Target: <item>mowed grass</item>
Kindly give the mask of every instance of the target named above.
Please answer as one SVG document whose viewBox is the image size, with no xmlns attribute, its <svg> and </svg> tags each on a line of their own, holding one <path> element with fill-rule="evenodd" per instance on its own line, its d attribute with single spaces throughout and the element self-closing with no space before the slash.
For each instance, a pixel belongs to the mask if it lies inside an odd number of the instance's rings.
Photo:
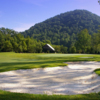
<svg viewBox="0 0 100 100">
<path fill-rule="evenodd" d="M 62 62 L 64 61 L 58 61 L 58 59 L 53 58 L 49 57 L 49 58 L 42 57 L 41 55 L 45 55 L 43 54 L 30 54 L 32 53 L 28 54 L 24 53 L 23 54 L 19 53 L 21 54 L 17 53 L 0 53 L 0 72 L 11 71 L 11 70 L 26 69 L 39 68 L 52 67 L 61 66 L 65 66 L 68 64 L 64 63 Z"/>
<path fill-rule="evenodd" d="M 41 54 L 25 53 L 15 53 L 11 52 L 13 53 L 0 53 L 0 72 L 10 71 L 13 70 L 23 69 L 40 68 L 51 67 L 62 66 L 66 66 L 67 64 L 63 62 L 78 61 L 100 61 L 100 55 L 90 54 Z M 100 92 L 98 93 L 85 94 L 77 95 L 39 95 L 31 94 L 17 93 L 13 93 L 0 90 L 0 100 L 99 100 L 100 98 Z M 100 69 L 96 69 L 98 70 L 95 70 L 95 72 L 99 72 L 96 74 L 100 74 Z"/>
<path fill-rule="evenodd" d="M 94 72 L 100 76 L 100 67 L 98 70 L 97 68 Z"/>
<path fill-rule="evenodd" d="M 0 72 L 10 71 L 12 70 L 25 69 L 40 68 L 51 67 L 62 66 L 66 66 L 67 64 L 63 62 L 76 61 L 100 61 L 100 55 L 80 54 L 41 54 L 25 53 L 0 53 Z M 90 58 L 87 58 L 88 57 Z"/>
<path fill-rule="evenodd" d="M 1 91 L 0 89 L 0 100 L 100 100 L 100 93 L 95 93 L 87 94 L 73 95 L 45 95 L 47 94 L 43 95 L 37 94 L 39 95 L 35 94 L 31 94 L 17 93 L 12 93 L 4 91 Z"/>
</svg>

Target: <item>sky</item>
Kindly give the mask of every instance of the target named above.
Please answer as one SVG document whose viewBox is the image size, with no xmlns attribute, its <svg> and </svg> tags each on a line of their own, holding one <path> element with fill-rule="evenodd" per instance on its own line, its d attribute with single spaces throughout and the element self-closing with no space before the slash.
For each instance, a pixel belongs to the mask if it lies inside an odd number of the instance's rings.
<svg viewBox="0 0 100 100">
<path fill-rule="evenodd" d="M 0 28 L 3 27 L 15 30 L 16 31 L 20 32 L 24 31 L 28 29 L 32 26 L 33 26 L 37 23 L 39 23 L 43 21 L 45 21 L 45 20 L 60 14 L 63 13 L 70 11 L 72 11 L 78 9 L 87 10 L 91 12 L 100 16 L 100 6 L 98 2 L 98 0 L 0 0 Z"/>
</svg>

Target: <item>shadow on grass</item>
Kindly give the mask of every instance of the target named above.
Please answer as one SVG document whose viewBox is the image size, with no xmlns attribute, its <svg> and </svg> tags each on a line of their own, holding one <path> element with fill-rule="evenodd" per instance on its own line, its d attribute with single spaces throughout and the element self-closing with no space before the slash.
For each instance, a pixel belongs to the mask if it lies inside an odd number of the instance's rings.
<svg viewBox="0 0 100 100">
<path fill-rule="evenodd" d="M 55 60 L 53 61 L 47 61 L 43 60 L 45 61 L 31 62 L 16 62 L 4 63 L 0 63 L 0 72 L 8 71 L 12 70 L 25 69 L 39 68 L 52 67 L 60 66 L 64 66 L 68 65 L 61 62 L 63 61 L 60 62 Z"/>
<path fill-rule="evenodd" d="M 18 62 L 11 62 L 7 63 L 9 62 L 0 63 L 0 72 L 8 71 L 12 70 L 25 69 L 39 68 L 52 67 L 61 66 L 65 66 L 68 65 L 63 62 L 69 62 L 84 61 L 91 61 L 95 60 L 91 58 L 89 59 L 81 58 L 81 60 L 78 56 L 77 58 L 75 57 L 64 57 L 66 58 L 62 57 L 53 58 L 55 57 L 50 57 L 48 58 L 36 58 L 37 61 L 32 61 L 32 59 L 29 60 L 28 58 L 26 61 Z"/>
</svg>

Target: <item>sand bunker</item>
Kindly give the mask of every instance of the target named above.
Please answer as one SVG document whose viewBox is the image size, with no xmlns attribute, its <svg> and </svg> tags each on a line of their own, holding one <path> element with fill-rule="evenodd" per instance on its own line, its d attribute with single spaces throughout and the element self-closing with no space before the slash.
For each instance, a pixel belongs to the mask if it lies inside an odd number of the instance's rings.
<svg viewBox="0 0 100 100">
<path fill-rule="evenodd" d="M 48 95 L 55 94 L 64 94 L 68 95 L 75 94 L 82 94 L 94 92 L 99 92 L 100 90 L 100 76 L 98 76 L 94 73 L 93 72 L 94 69 L 99 68 L 100 68 L 100 62 L 67 62 L 69 65 L 65 67 L 57 67 L 47 68 L 41 69 L 43 68 L 35 69 L 22 70 L 12 71 L 0 73 L 0 90 L 4 90 L 14 92 L 26 93 L 39 94 L 50 94 Z"/>
</svg>

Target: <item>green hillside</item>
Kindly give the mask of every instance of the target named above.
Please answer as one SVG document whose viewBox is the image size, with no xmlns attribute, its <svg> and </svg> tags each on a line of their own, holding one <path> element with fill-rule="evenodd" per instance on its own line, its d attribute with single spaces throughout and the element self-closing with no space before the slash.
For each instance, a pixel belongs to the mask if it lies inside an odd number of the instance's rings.
<svg viewBox="0 0 100 100">
<path fill-rule="evenodd" d="M 27 29 L 24 33 L 23 31 L 22 33 L 25 37 L 29 35 L 30 36 L 36 39 L 41 41 L 46 40 L 50 40 L 52 44 L 60 45 L 64 45 L 65 46 L 70 47 L 70 45 L 74 44 L 76 39 L 76 34 L 78 33 L 82 30 L 86 28 L 87 30 L 88 28 L 89 34 L 93 34 L 93 33 L 97 32 L 98 29 L 98 25 L 100 25 L 100 17 L 88 11 L 84 10 L 75 10 L 73 11 L 72 11 L 64 13 L 61 14 L 46 20 L 33 26 L 28 30 Z"/>
</svg>

